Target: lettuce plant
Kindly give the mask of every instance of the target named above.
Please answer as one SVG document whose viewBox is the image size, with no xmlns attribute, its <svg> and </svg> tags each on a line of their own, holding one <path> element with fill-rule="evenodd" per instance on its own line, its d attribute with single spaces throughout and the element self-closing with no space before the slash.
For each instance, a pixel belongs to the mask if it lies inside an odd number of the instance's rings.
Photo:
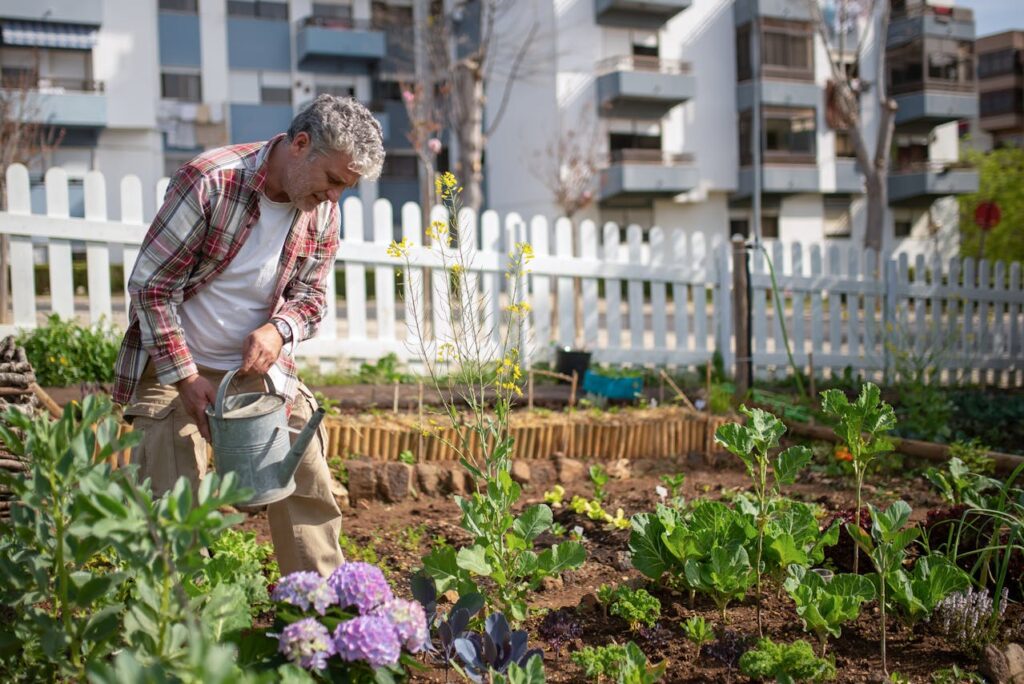
<svg viewBox="0 0 1024 684">
<path fill-rule="evenodd" d="M 699 658 L 701 650 L 704 644 L 714 641 L 714 635 L 711 626 L 703 616 L 692 616 L 682 623 L 682 628 L 687 639 L 697 647 L 697 658 Z"/>
<path fill-rule="evenodd" d="M 733 423 L 723 425 L 716 430 L 715 441 L 742 461 L 753 483 L 756 511 L 757 543 L 753 567 L 756 578 L 758 632 L 763 633 L 761 610 L 762 587 L 761 582 L 765 530 L 771 519 L 770 503 L 772 498 L 779 495 L 781 485 L 793 483 L 799 471 L 809 463 L 812 457 L 811 450 L 802 446 L 796 446 L 786 449 L 773 458 L 769 454 L 779 446 L 779 441 L 785 431 L 783 423 L 772 414 L 757 408 L 751 410 L 742 405 L 739 411 L 748 417 L 748 425 Z"/>
<path fill-rule="evenodd" d="M 626 684 L 653 684 L 661 679 L 668 664 L 666 660 L 654 666 L 649 664 L 646 656 L 633 641 L 624 645 L 616 644 L 597 647 L 586 647 L 572 654 L 572 661 L 582 669 L 588 681 L 599 681 L 603 678 Z"/>
<path fill-rule="evenodd" d="M 601 465 L 594 465 L 589 468 L 589 476 L 593 485 L 594 494 L 594 498 L 598 503 L 603 503 L 607 496 L 606 486 L 609 480 L 609 474 Z"/>
<path fill-rule="evenodd" d="M 756 581 L 756 573 L 750 562 L 746 549 L 740 544 L 734 543 L 726 546 L 714 546 L 707 557 L 702 559 L 688 558 L 684 564 L 685 577 L 691 587 L 710 596 L 720 610 L 723 622 L 727 619 L 726 609 L 731 600 L 742 599 L 747 591 Z"/>
<path fill-rule="evenodd" d="M 855 621 L 860 613 L 861 605 L 875 597 L 875 588 L 871 581 L 864 576 L 851 574 L 840 574 L 827 581 L 817 573 L 799 565 L 789 567 L 788 576 L 783 586 L 796 605 L 796 610 L 804 625 L 805 630 L 814 634 L 820 642 L 822 656 L 826 651 L 828 637 L 840 638 L 842 624 Z"/>
<path fill-rule="evenodd" d="M 598 591 L 598 597 L 610 615 L 620 617 L 628 623 L 632 631 L 637 631 L 641 626 L 652 627 L 656 624 L 661 614 L 661 602 L 643 588 L 632 589 L 624 585 L 613 589 L 603 584 Z"/>
<path fill-rule="evenodd" d="M 851 455 L 856 485 L 855 527 L 859 527 L 862 504 L 862 491 L 864 478 L 871 461 L 880 454 L 891 451 L 894 443 L 885 435 L 896 427 L 896 418 L 892 407 L 882 400 L 879 388 L 872 383 L 864 383 L 857 399 L 851 403 L 842 391 L 834 389 L 822 392 L 822 410 L 835 424 L 835 432 L 845 443 Z M 859 544 L 854 550 L 854 573 L 859 573 Z"/>
<path fill-rule="evenodd" d="M 919 558 L 916 562 L 912 571 L 908 572 L 901 567 L 886 578 L 888 592 L 907 623 L 912 626 L 924 619 L 930 617 L 939 603 L 952 593 L 965 590 L 972 585 L 968 574 L 943 557 L 933 555 Z"/>
</svg>

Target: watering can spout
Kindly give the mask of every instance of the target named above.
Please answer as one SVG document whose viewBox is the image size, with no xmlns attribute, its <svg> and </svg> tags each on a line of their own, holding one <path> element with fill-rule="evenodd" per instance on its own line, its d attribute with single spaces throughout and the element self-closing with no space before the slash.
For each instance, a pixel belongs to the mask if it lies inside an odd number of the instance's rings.
<svg viewBox="0 0 1024 684">
<path fill-rule="evenodd" d="M 289 451 L 283 460 L 279 471 L 282 486 L 287 486 L 291 481 L 305 451 L 323 419 L 326 411 L 322 408 L 318 408 L 306 424 L 299 432 Z"/>
</svg>

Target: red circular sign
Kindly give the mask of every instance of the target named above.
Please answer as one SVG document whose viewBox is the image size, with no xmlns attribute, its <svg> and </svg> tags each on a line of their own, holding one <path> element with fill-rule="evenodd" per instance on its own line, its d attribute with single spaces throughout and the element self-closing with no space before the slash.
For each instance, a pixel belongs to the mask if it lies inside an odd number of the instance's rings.
<svg viewBox="0 0 1024 684">
<path fill-rule="evenodd" d="M 980 229 L 986 231 L 995 227 L 1001 221 L 1001 212 L 999 207 L 995 202 L 987 201 L 979 204 L 975 210 L 974 217 L 976 223 Z"/>
</svg>

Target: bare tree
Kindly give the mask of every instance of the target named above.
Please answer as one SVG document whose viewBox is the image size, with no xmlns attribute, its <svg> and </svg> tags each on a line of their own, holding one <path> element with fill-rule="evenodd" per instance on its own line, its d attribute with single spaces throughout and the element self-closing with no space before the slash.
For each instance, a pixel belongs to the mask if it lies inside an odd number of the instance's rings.
<svg viewBox="0 0 1024 684">
<path fill-rule="evenodd" d="M 564 215 L 570 219 L 593 203 L 595 196 L 595 187 L 603 159 L 599 153 L 597 134 L 591 122 L 581 122 L 579 126 L 562 130 L 547 148 L 546 158 L 538 164 L 538 177 L 551 190 L 555 203 Z"/>
<path fill-rule="evenodd" d="M 39 160 L 45 160 L 60 143 L 64 134 L 64 129 L 45 123 L 40 105 L 36 73 L 29 71 L 19 71 L 14 74 L 0 74 L 0 208 L 7 210 L 6 170 L 11 164 L 18 163 L 29 165 Z M 7 323 L 10 298 L 8 275 L 9 267 L 9 241 L 5 234 L 0 239 L 0 322 Z"/>
<path fill-rule="evenodd" d="M 834 23 L 827 21 L 818 0 L 806 0 L 829 58 L 832 80 L 829 90 L 829 117 L 836 127 L 848 130 L 861 171 L 865 177 L 867 212 L 864 246 L 879 251 L 882 247 L 885 212 L 888 204 L 887 183 L 897 104 L 886 92 L 886 35 L 890 14 L 890 2 L 886 0 L 835 0 L 836 15 Z M 877 70 L 871 81 L 861 78 L 856 68 L 864 52 L 867 37 L 874 32 Z M 869 95 L 873 93 L 871 101 L 877 108 L 875 139 L 869 141 L 867 127 L 861 113 L 861 95 Z M 844 62 L 849 28 L 859 22 L 867 24 L 868 28 L 859 32 L 853 59 L 854 69 L 847 69 Z"/>
<path fill-rule="evenodd" d="M 462 198 L 463 206 L 479 211 L 482 205 L 483 155 L 487 141 L 504 116 L 514 84 L 530 70 L 525 65 L 529 50 L 539 31 L 539 23 L 535 20 L 525 33 L 495 31 L 496 23 L 504 12 L 515 11 L 516 0 L 430 0 L 426 20 L 416 24 L 417 40 L 423 44 L 427 64 L 421 85 L 433 101 L 456 147 L 454 170 L 463 186 Z M 487 85 L 495 77 L 503 78 L 503 89 L 486 127 L 484 109 L 487 104 Z M 496 69 L 508 69 L 500 74 Z"/>
</svg>

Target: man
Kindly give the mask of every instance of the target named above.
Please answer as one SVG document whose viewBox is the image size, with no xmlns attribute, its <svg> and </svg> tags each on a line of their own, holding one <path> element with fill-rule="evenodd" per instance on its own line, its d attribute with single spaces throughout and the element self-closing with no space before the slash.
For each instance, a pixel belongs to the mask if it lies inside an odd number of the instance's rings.
<svg viewBox="0 0 1024 684">
<path fill-rule="evenodd" d="M 298 380 L 291 354 L 298 343 L 315 335 L 326 306 L 326 281 L 334 264 L 340 236 L 338 199 L 362 178 L 378 178 L 384 157 L 381 127 L 368 110 L 353 99 L 321 95 L 295 117 L 288 131 L 267 142 L 228 146 L 207 152 L 178 169 L 144 241 L 128 285 L 131 302 L 130 322 L 116 364 L 114 400 L 127 405 L 125 414 L 143 438 L 131 457 L 158 496 L 171 488 L 180 476 L 188 477 L 195 488 L 206 472 L 209 431 L 204 409 L 215 401 L 217 385 L 228 370 L 240 368 L 235 391 L 262 389 L 265 372 L 289 401 L 290 425 L 302 427 L 317 407 L 311 392 Z M 305 569 L 327 575 L 344 560 L 338 544 L 342 515 L 331 491 L 331 476 L 325 460 L 326 432 L 323 426 L 302 457 L 295 477 L 297 488 L 289 498 L 268 507 L 271 535 L 282 574 Z"/>
</svg>

